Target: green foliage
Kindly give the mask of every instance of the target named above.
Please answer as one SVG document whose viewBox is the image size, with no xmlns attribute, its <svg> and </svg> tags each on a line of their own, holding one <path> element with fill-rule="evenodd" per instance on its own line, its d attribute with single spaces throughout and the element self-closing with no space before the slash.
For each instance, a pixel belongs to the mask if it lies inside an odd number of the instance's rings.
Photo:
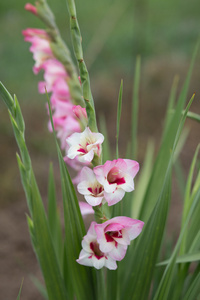
<svg viewBox="0 0 200 300">
<path fill-rule="evenodd" d="M 154 143 L 149 142 L 146 153 L 146 157 L 140 173 L 136 192 L 125 196 L 124 205 L 119 202 L 112 211 L 112 215 L 130 215 L 145 222 L 143 231 L 139 238 L 129 247 L 125 259 L 118 263 L 117 271 L 103 270 L 96 270 L 77 264 L 76 260 L 81 250 L 81 242 L 86 232 L 75 190 L 57 141 L 53 125 L 51 109 L 49 104 L 50 115 L 59 162 L 63 204 L 64 230 L 61 224 L 61 218 L 56 199 L 56 190 L 52 164 L 49 170 L 48 201 L 48 208 L 46 213 L 34 174 L 31 161 L 25 140 L 25 126 L 19 103 L 16 96 L 12 97 L 5 87 L 0 82 L 0 94 L 8 109 L 13 130 L 20 153 L 17 157 L 18 165 L 30 215 L 26 215 L 32 244 L 43 274 L 45 284 L 45 288 L 36 280 L 36 284 L 45 298 L 51 300 L 93 300 L 108 300 L 112 299 L 121 300 L 144 300 L 148 299 L 157 300 L 177 299 L 190 300 L 197 299 L 200 295 L 200 230 L 199 226 L 200 204 L 200 170 L 197 166 L 199 147 L 197 147 L 185 185 L 184 179 L 180 179 L 180 185 L 184 194 L 184 202 L 180 234 L 174 248 L 169 250 L 163 261 L 159 262 L 162 256 L 162 250 L 166 245 L 165 238 L 167 218 L 171 199 L 171 193 L 172 171 L 175 163 L 179 177 L 181 166 L 179 155 L 185 141 L 186 136 L 182 135 L 183 127 L 187 116 L 199 122 L 199 115 L 189 112 L 194 96 L 194 94 L 185 109 L 188 88 L 196 53 L 198 48 L 196 47 L 188 74 L 177 102 L 176 101 L 177 79 L 174 80 L 169 100 L 160 148 L 154 161 Z M 73 45 L 80 72 L 82 85 L 82 92 L 89 120 L 89 126 L 93 131 L 97 131 L 95 111 L 90 85 L 89 75 L 83 57 L 80 29 L 78 24 L 74 0 L 68 0 Z M 137 127 L 138 117 L 140 70 L 140 58 L 138 57 L 136 63 L 132 103 L 131 146 L 131 158 L 135 159 L 137 152 Z M 116 157 L 118 158 L 118 144 L 122 103 L 122 82 L 118 100 Z M 42 5 L 47 9 L 45 0 L 39 0 L 38 4 L 41 9 L 40 17 L 50 27 L 57 30 L 53 18 L 47 19 L 43 16 Z M 105 140 L 103 148 L 103 161 L 112 159 L 109 142 Z M 107 133 L 105 122 L 102 118 L 101 123 L 102 132 Z M 189 269 L 191 263 L 194 270 L 191 275 Z M 72 67 L 72 80 L 75 75 Z M 77 98 L 80 102 L 80 89 Z M 17 299 L 20 299 L 21 288 Z"/>
</svg>

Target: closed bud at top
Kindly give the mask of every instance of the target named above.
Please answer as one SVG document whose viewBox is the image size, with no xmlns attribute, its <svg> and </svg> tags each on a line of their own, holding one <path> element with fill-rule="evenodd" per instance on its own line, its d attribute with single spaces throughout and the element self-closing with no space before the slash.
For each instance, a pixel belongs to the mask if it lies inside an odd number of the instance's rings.
<svg viewBox="0 0 200 300">
<path fill-rule="evenodd" d="M 36 7 L 29 3 L 28 2 L 25 6 L 25 10 L 29 11 L 35 15 L 37 15 L 37 11 Z"/>
</svg>

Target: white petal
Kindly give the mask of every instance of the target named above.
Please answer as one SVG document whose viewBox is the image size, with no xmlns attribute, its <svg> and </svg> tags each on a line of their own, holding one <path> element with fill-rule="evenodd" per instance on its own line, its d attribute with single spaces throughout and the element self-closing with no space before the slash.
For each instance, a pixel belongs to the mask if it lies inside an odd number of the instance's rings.
<svg viewBox="0 0 200 300">
<path fill-rule="evenodd" d="M 109 256 L 108 255 L 105 261 L 105 267 L 106 267 L 111 270 L 116 270 L 117 269 L 117 265 L 115 260 L 114 260 Z"/>
<path fill-rule="evenodd" d="M 92 261 L 93 265 L 96 269 L 101 269 L 105 264 L 105 257 L 103 257 L 99 259 L 96 258 L 94 254 L 92 257 Z"/>
<path fill-rule="evenodd" d="M 103 197 L 104 196 L 100 197 L 95 197 L 91 195 L 86 195 L 84 196 L 86 201 L 92 206 L 96 206 L 100 204 L 101 204 Z"/>
<path fill-rule="evenodd" d="M 116 248 L 115 246 L 112 250 L 112 251 L 109 252 L 109 256 L 113 259 L 119 261 L 121 261 L 124 257 L 126 253 L 127 247 L 128 246 L 118 244 Z"/>
<path fill-rule="evenodd" d="M 79 257 L 76 261 L 80 264 L 82 265 L 89 266 L 93 266 L 92 258 L 89 258 L 90 254 L 89 254 L 83 250 L 81 250 Z"/>
<path fill-rule="evenodd" d="M 104 196 L 108 204 L 108 206 L 110 206 L 116 204 L 118 202 L 124 197 L 125 191 L 121 189 L 116 189 L 115 192 L 112 193 L 108 193 L 104 192 Z"/>
</svg>

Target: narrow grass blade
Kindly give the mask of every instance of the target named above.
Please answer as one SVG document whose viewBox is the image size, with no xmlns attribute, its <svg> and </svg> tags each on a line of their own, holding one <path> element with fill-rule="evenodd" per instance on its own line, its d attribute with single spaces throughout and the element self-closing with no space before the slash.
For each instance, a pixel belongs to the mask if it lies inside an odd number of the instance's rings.
<svg viewBox="0 0 200 300">
<path fill-rule="evenodd" d="M 164 126 L 163 137 L 165 136 L 166 132 L 167 129 L 170 123 L 172 116 L 172 112 L 170 111 L 174 108 L 175 102 L 177 89 L 179 78 L 178 76 L 175 76 L 173 82 L 171 89 L 169 98 L 168 103 L 166 114 Z"/>
<path fill-rule="evenodd" d="M 42 271 L 44 278 L 49 300 L 64 300 L 69 299 L 65 287 L 60 268 L 58 263 L 51 236 L 43 204 L 36 184 L 35 179 L 33 174 L 31 174 L 32 197 L 33 201 L 32 200 L 33 206 L 33 216 L 34 236 L 36 241 L 35 245 L 36 247 L 36 251 Z"/>
<path fill-rule="evenodd" d="M 12 97 L 1 81 L 0 82 L 0 94 L 7 107 L 10 111 L 12 115 L 15 115 L 15 107 L 14 102 Z"/>
<path fill-rule="evenodd" d="M 139 95 L 139 87 L 140 79 L 141 65 L 141 61 L 140 56 L 137 56 L 136 63 L 134 78 L 133 88 L 132 105 L 132 109 L 131 128 L 131 158 L 135 160 L 137 156 L 137 136 L 138 118 L 138 113 Z"/>
<path fill-rule="evenodd" d="M 196 195 L 191 207 L 184 224 L 173 252 L 169 260 L 169 262 L 164 273 L 159 286 L 157 290 L 157 292 L 153 300 L 167 300 L 168 298 L 168 293 L 169 293 L 172 281 L 172 275 L 174 270 L 176 259 L 181 243 L 190 220 L 193 215 L 198 203 L 200 195 L 200 186 L 198 192 Z M 177 289 L 176 294 L 178 290 L 179 289 Z"/>
<path fill-rule="evenodd" d="M 197 275 L 194 279 L 190 284 L 184 297 L 183 300 L 193 300 L 197 299 L 199 300 L 200 296 L 200 270 Z"/>
<path fill-rule="evenodd" d="M 164 182 L 163 188 L 159 198 L 155 207 L 148 221 L 144 226 L 143 231 L 137 241 L 136 247 L 132 246 L 131 247 L 124 260 L 124 265 L 127 268 L 122 268 L 121 277 L 122 282 L 122 286 L 121 299 L 132 300 L 146 300 L 148 297 L 149 291 L 151 284 L 152 277 L 159 252 L 164 232 L 170 199 L 171 189 L 170 177 L 171 173 L 169 168 L 167 177 Z"/>
<path fill-rule="evenodd" d="M 176 106 L 175 111 L 167 128 L 166 133 L 163 138 L 157 158 L 154 167 L 150 181 L 148 186 L 146 192 L 140 214 L 140 219 L 146 221 L 150 215 L 163 185 L 163 183 L 168 166 L 169 162 L 171 158 L 172 151 L 174 151 L 178 141 L 186 117 L 185 113 L 183 118 L 182 115 L 183 108 L 185 104 L 188 88 L 192 70 L 198 47 L 198 44 L 194 52 L 189 71 L 187 76 Z M 191 105 L 193 97 L 190 102 Z M 182 116 L 182 120 L 180 124 L 180 122 Z"/>
<path fill-rule="evenodd" d="M 30 276 L 32 281 L 38 290 L 45 300 L 48 300 L 48 295 L 46 289 L 43 285 L 38 279 L 38 278 L 32 275 Z"/>
<path fill-rule="evenodd" d="M 19 292 L 17 298 L 17 300 L 20 300 L 20 297 L 23 284 L 23 279 L 22 281 Z"/>
<path fill-rule="evenodd" d="M 119 157 L 119 151 L 118 144 L 119 138 L 120 122 L 121 116 L 122 104 L 122 100 L 123 86 L 123 82 L 121 79 L 121 83 L 119 93 L 118 101 L 117 116 L 117 124 L 116 129 L 117 127 L 116 134 L 116 159 L 120 158 Z"/>
<path fill-rule="evenodd" d="M 56 202 L 56 198 L 55 185 L 53 173 L 53 167 L 51 163 L 49 171 L 48 197 L 48 221 L 53 243 L 54 243 L 54 247 L 60 267 L 62 266 L 63 247 L 62 234 L 61 222 Z"/>
<path fill-rule="evenodd" d="M 190 253 L 180 256 L 178 256 L 175 263 L 179 264 L 182 263 L 189 263 L 193 262 L 198 261 L 200 260 L 200 252 L 196 252 L 198 253 Z M 155 266 L 163 266 L 168 264 L 169 262 L 169 260 L 165 260 L 165 261 L 159 263 Z"/>
<path fill-rule="evenodd" d="M 139 177 L 137 182 L 135 192 L 134 190 L 133 195 L 131 201 L 131 212 L 132 210 L 131 217 L 134 218 L 139 218 L 140 211 L 144 197 L 146 188 L 147 188 L 150 178 L 152 172 L 154 159 L 154 145 L 153 141 L 149 141 L 146 152 L 144 161 L 142 165 L 142 167 L 138 175 L 138 177 Z"/>
<path fill-rule="evenodd" d="M 157 157 L 149 184 L 147 188 L 140 214 L 140 219 L 147 220 L 150 213 L 155 204 L 155 200 L 158 192 L 159 192 L 166 174 L 170 160 L 171 160 L 172 154 L 174 154 L 176 148 L 179 140 L 188 111 L 192 102 L 194 98 L 194 94 L 189 102 L 185 111 L 184 115 L 182 117 L 182 106 L 185 101 L 184 97 L 179 99 L 175 113 L 168 128 L 164 139 L 162 143 Z"/>
<path fill-rule="evenodd" d="M 186 185 L 185 191 L 184 204 L 182 218 L 181 227 L 183 227 L 188 214 L 192 204 L 192 199 L 191 195 L 192 191 L 191 192 L 194 173 L 195 168 L 198 154 L 199 153 L 200 145 L 200 144 L 199 144 L 195 152 L 190 169 L 187 182 Z M 182 243 L 180 250 L 180 255 L 183 255 L 185 252 L 186 248 L 186 244 L 187 236 L 189 233 L 189 231 L 187 231 Z"/>
<path fill-rule="evenodd" d="M 100 131 L 104 136 L 104 141 L 102 147 L 102 155 L 103 159 L 102 160 L 103 164 L 108 160 L 112 160 L 113 158 L 111 154 L 111 149 L 109 141 L 107 129 L 105 117 L 103 116 L 104 115 L 100 116 Z"/>
</svg>

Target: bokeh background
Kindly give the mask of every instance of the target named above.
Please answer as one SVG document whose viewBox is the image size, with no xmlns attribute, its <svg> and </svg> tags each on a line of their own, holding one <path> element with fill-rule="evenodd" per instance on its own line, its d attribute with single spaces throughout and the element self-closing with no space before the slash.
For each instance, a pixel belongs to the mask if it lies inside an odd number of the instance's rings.
<svg viewBox="0 0 200 300">
<path fill-rule="evenodd" d="M 120 136 L 120 152 L 122 157 L 125 152 L 125 147 L 130 135 L 130 105 L 131 101 L 134 70 L 137 54 L 141 55 L 142 66 L 141 71 L 138 140 L 138 161 L 142 164 L 148 140 L 152 139 L 155 143 L 155 149 L 158 149 L 161 135 L 165 111 L 172 83 L 175 75 L 179 77 L 178 92 L 186 76 L 192 54 L 200 32 L 200 0 L 169 0 L 165 1 L 155 0 L 100 0 L 76 0 L 78 17 L 83 39 L 84 57 L 90 73 L 91 82 L 98 118 L 104 115 L 108 126 L 108 135 L 114 152 L 117 98 L 121 79 L 124 79 L 123 107 Z M 52 135 L 47 131 L 47 118 L 45 103 L 45 96 L 38 94 L 37 83 L 42 78 L 42 74 L 35 76 L 32 72 L 33 63 L 32 55 L 29 51 L 30 44 L 23 42 L 22 30 L 28 27 L 43 28 L 43 24 L 35 17 L 24 10 L 25 0 L 0 0 L 0 79 L 12 94 L 16 93 L 20 103 L 26 124 L 26 138 L 32 159 L 33 165 L 42 195 L 45 202 L 47 193 L 47 178 L 49 161 L 53 161 L 56 179 L 58 197 L 60 201 L 59 173 L 55 147 Z M 5 104 L 0 100 L 0 299 L 16 299 L 22 279 L 24 280 L 21 299 L 30 300 L 43 299 L 32 282 L 32 276 L 41 276 L 30 242 L 26 220 L 27 207 L 21 184 L 15 156 L 17 149 Z M 200 137 L 198 124 L 194 121 L 187 120 L 186 125 L 190 132 L 181 155 L 184 171 L 182 175 L 186 176 L 191 160 Z M 65 0 L 49 0 L 48 3 L 53 10 L 62 36 L 71 50 L 71 45 L 67 7 Z M 179 227 L 181 203 L 180 196 L 176 181 L 174 179 L 172 206 L 169 222 L 169 239 L 173 240 Z M 188 95 L 188 100 L 194 92 L 197 92 L 191 110 L 200 114 L 200 56 L 198 52 Z"/>
</svg>

